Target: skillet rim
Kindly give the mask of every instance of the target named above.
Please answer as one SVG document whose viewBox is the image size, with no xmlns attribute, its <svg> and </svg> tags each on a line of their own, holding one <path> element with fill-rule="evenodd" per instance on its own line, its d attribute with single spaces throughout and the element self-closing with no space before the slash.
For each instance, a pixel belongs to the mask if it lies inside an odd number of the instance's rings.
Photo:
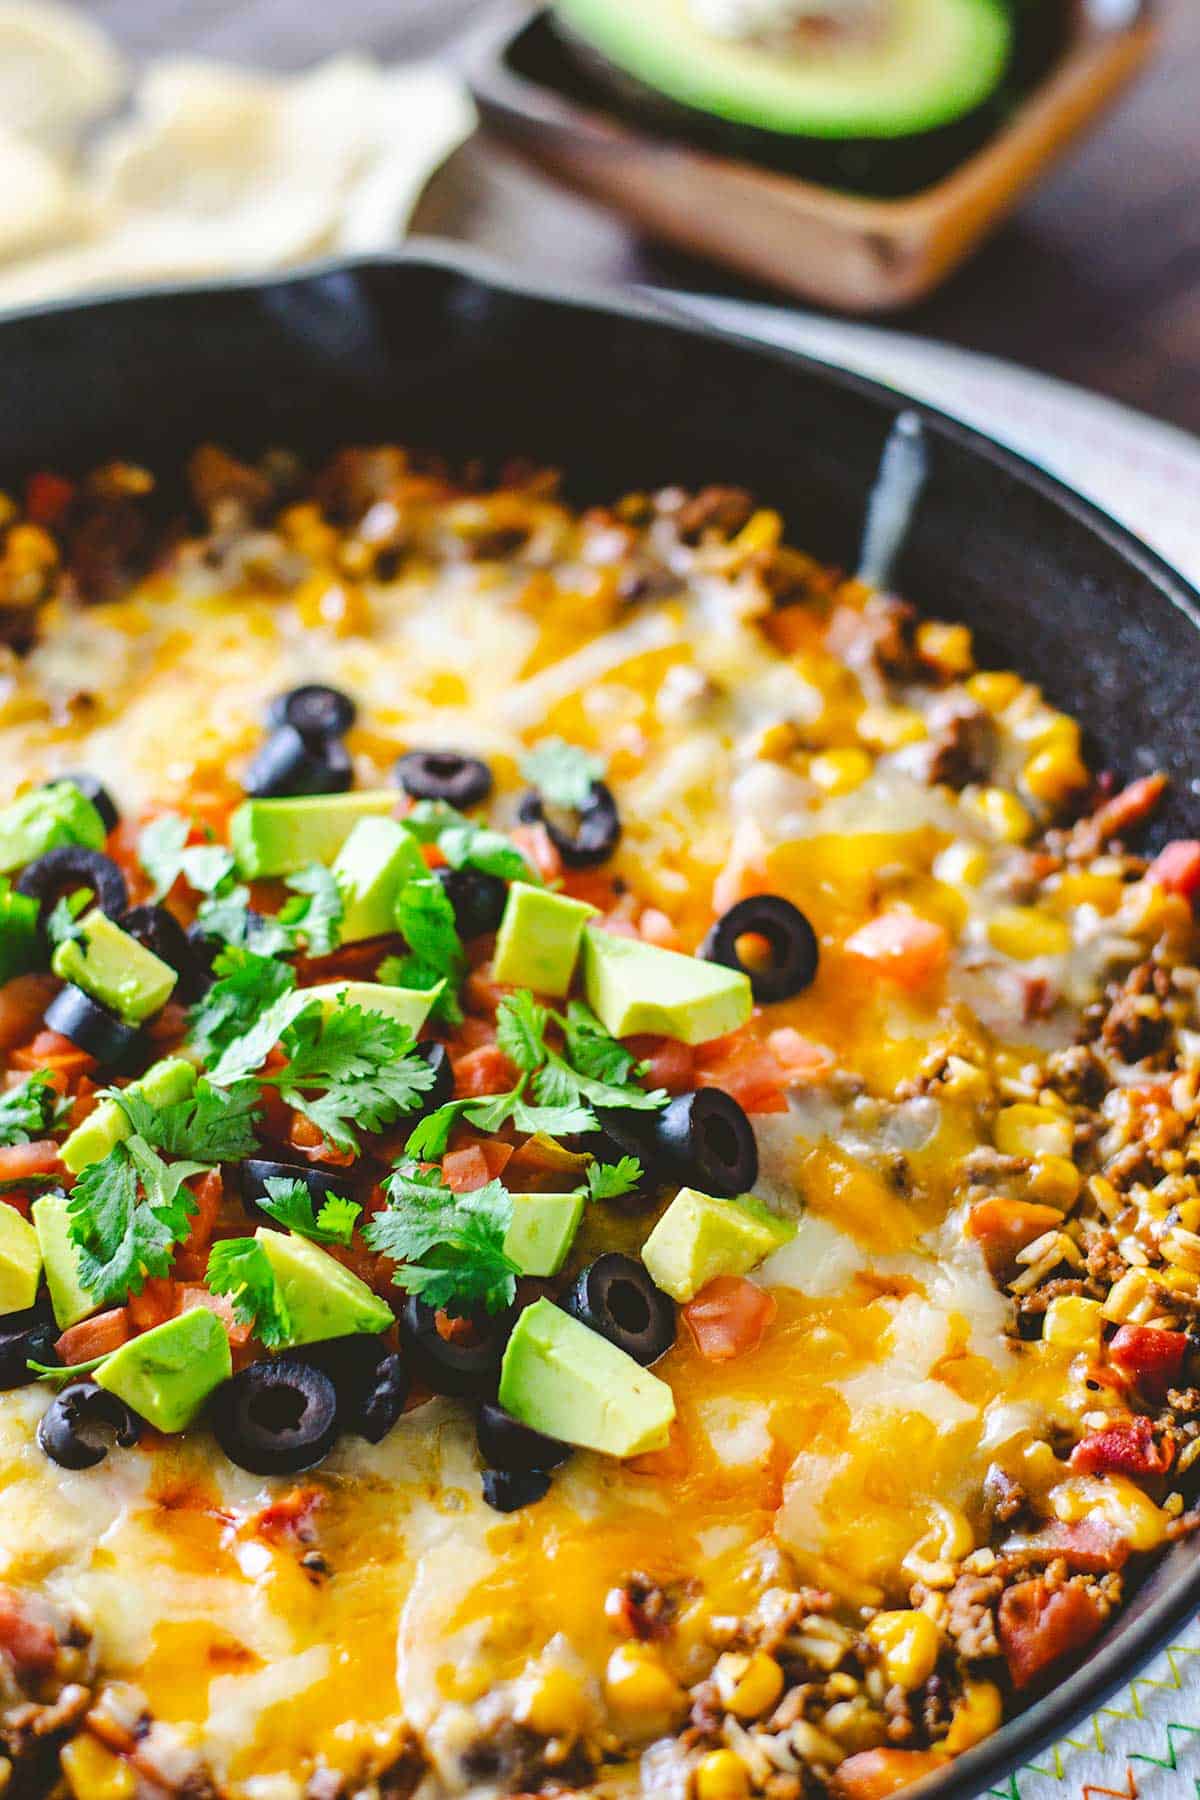
<svg viewBox="0 0 1200 1800">
<path fill-rule="evenodd" d="M 526 277 L 484 252 L 451 241 L 415 237 L 395 251 L 323 258 L 296 269 L 220 279 L 146 284 L 120 291 L 60 299 L 0 313 L 0 351 L 9 325 L 44 317 L 102 323 L 111 310 L 151 304 L 169 307 L 173 299 L 244 294 L 251 299 L 336 278 L 355 281 L 377 272 L 403 277 L 405 269 L 433 269 L 520 301 L 624 318 L 677 337 L 726 344 L 744 356 L 799 367 L 818 384 L 861 396 L 892 417 L 912 411 L 933 433 L 972 457 L 994 466 L 1074 520 L 1159 591 L 1200 636 L 1200 591 L 1164 558 L 1098 505 L 1038 464 L 938 408 L 870 377 L 728 328 L 714 326 L 641 291 L 608 290 L 580 283 Z M 975 1800 L 1001 1779 L 1011 1778 L 1010 1800 L 1020 1800 L 1014 1776 L 1042 1750 L 1066 1734 L 1140 1672 L 1200 1610 L 1200 1555 L 1177 1576 L 1164 1576 L 1165 1560 L 1190 1553 L 1182 1543 L 1164 1553 L 1112 1631 L 1106 1632 L 1088 1660 L 980 1744 L 907 1790 L 935 1800 Z M 1145 1594 L 1160 1582 L 1163 1592 Z"/>
</svg>

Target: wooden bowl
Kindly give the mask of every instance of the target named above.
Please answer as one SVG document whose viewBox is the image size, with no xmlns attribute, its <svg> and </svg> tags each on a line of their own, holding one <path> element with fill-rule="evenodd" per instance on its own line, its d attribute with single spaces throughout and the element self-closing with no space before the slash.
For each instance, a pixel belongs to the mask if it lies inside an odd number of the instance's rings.
<svg viewBox="0 0 1200 1800">
<path fill-rule="evenodd" d="M 1004 217 L 1052 159 L 1104 109 L 1146 60 L 1156 38 L 1153 24 L 1144 17 L 1125 29 L 1099 29 L 1081 15 L 1062 57 L 989 141 L 934 185 L 912 196 L 892 200 L 857 196 L 647 133 L 572 98 L 564 58 L 540 4 L 507 0 L 464 45 L 466 73 L 484 121 L 523 155 L 577 189 L 629 215 L 651 234 L 805 298 L 852 313 L 880 312 L 913 303 L 939 285 Z"/>
</svg>

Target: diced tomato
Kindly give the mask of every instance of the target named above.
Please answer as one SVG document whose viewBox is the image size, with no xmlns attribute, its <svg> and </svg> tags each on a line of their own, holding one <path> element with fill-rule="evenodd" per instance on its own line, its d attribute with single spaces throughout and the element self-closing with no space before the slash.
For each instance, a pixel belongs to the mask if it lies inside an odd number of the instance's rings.
<svg viewBox="0 0 1200 1800">
<path fill-rule="evenodd" d="M 175 1257 L 174 1272 L 180 1278 L 202 1279 L 206 1270 L 208 1255 L 224 1199 L 224 1183 L 219 1169 L 212 1169 L 197 1177 L 191 1178 L 187 1184 L 199 1208 L 191 1219 L 187 1236 L 180 1245 Z"/>
<path fill-rule="evenodd" d="M 420 845 L 420 851 L 428 869 L 433 870 L 447 866 L 447 859 L 438 845 L 432 842 L 428 842 Z"/>
<path fill-rule="evenodd" d="M 509 984 L 496 983 L 490 978 L 490 964 L 475 970 L 468 975 L 462 990 L 463 1002 L 469 1013 L 482 1016 L 484 1020 L 493 1021 L 503 996 L 512 991 Z M 469 1019 L 464 1021 L 460 1033 L 473 1021 Z"/>
<path fill-rule="evenodd" d="M 291 1116 L 288 1133 L 288 1141 L 307 1158 L 318 1160 L 322 1163 L 342 1167 L 350 1166 L 356 1159 L 356 1153 L 348 1149 L 339 1149 L 328 1142 L 319 1129 L 305 1114 L 295 1111 Z"/>
<path fill-rule="evenodd" d="M 1055 1520 L 1041 1527 L 1032 1537 L 1019 1539 L 1020 1553 L 1042 1552 L 1047 1562 L 1063 1558 L 1073 1573 L 1097 1573 L 1120 1569 L 1128 1559 L 1130 1546 L 1119 1530 L 1102 1519 L 1094 1518 L 1069 1523 Z"/>
<path fill-rule="evenodd" d="M 99 1313 L 68 1328 L 57 1339 L 55 1348 L 64 1365 L 90 1361 L 118 1349 L 133 1335 L 130 1319 L 126 1307 L 118 1307 Z"/>
<path fill-rule="evenodd" d="M 701 1356 L 710 1361 L 724 1361 L 757 1348 L 776 1315 L 777 1307 L 772 1295 L 744 1277 L 721 1276 L 708 1283 L 682 1310 L 682 1316 Z"/>
<path fill-rule="evenodd" d="M 993 1275 L 1003 1275 L 1012 1267 L 1019 1252 L 1046 1232 L 1056 1228 L 1063 1221 L 1061 1212 L 1049 1206 L 992 1196 L 971 1206 L 967 1215 L 966 1234 L 979 1242 L 989 1269 Z"/>
<path fill-rule="evenodd" d="M 546 883 L 553 883 L 562 880 L 564 868 L 561 857 L 544 826 L 540 824 L 517 826 L 509 835 L 514 843 Z"/>
<path fill-rule="evenodd" d="M 58 1650 L 57 1636 L 50 1624 L 36 1616 L 32 1600 L 10 1586 L 0 1584 L 0 1650 L 9 1657 L 19 1672 L 45 1674 L 53 1668 Z"/>
<path fill-rule="evenodd" d="M 694 1053 L 695 1079 L 698 1086 L 715 1086 L 730 1094 L 747 1113 L 762 1114 L 787 1111 L 786 1090 L 788 1084 L 785 1071 L 769 1046 L 748 1028 L 743 1029 L 697 1047 Z"/>
<path fill-rule="evenodd" d="M 250 1327 L 236 1320 L 230 1298 L 225 1295 L 215 1295 L 206 1287 L 198 1283 L 182 1283 L 180 1287 L 180 1311 L 184 1312 L 200 1307 L 213 1313 L 222 1323 L 232 1346 L 241 1348 L 249 1341 L 251 1334 Z"/>
<path fill-rule="evenodd" d="M 59 1159 L 59 1145 L 52 1140 L 35 1140 L 28 1143 L 0 1147 L 0 1181 L 23 1181 L 35 1176 L 63 1174 L 63 1167 Z"/>
<path fill-rule="evenodd" d="M 1166 776 L 1160 772 L 1135 780 L 1102 804 L 1087 822 L 1092 834 L 1102 843 L 1127 831 L 1143 822 L 1156 807 L 1167 786 Z"/>
<path fill-rule="evenodd" d="M 129 1319 L 135 1332 L 144 1332 L 176 1316 L 181 1308 L 182 1292 L 180 1284 L 172 1278 L 151 1278 L 146 1280 L 141 1295 L 130 1295 L 127 1304 Z"/>
<path fill-rule="evenodd" d="M 52 975 L 33 973 L 16 977 L 0 986 L 0 1051 L 8 1052 L 29 1038 L 37 1030 L 47 1006 L 59 990 L 60 984 Z"/>
<path fill-rule="evenodd" d="M 506 1092 L 514 1086 L 517 1080 L 517 1072 L 513 1064 L 495 1044 L 486 1044 L 453 1060 L 456 1098 L 479 1097 Z"/>
<path fill-rule="evenodd" d="M 1009 1587 L 1001 1597 L 998 1612 L 998 1635 L 1014 1686 L 1021 1690 L 1031 1684 L 1055 1663 L 1090 1642 L 1102 1628 L 1106 1617 L 1088 1589 L 1072 1583 L 1052 1589 L 1041 1575 Z"/>
<path fill-rule="evenodd" d="M 45 527 L 54 527 L 61 523 L 75 496 L 75 488 L 73 483 L 51 471 L 37 471 L 27 479 L 25 493 L 25 512 L 30 522 Z"/>
<path fill-rule="evenodd" d="M 1113 1423 L 1087 1435 L 1073 1449 L 1070 1459 L 1071 1469 L 1084 1473 L 1118 1473 L 1134 1476 L 1164 1475 L 1171 1465 L 1174 1453 L 1169 1441 L 1156 1442 L 1151 1419 L 1141 1414 L 1130 1419 Z"/>
<path fill-rule="evenodd" d="M 398 932 L 353 941 L 324 956 L 298 958 L 296 964 L 298 985 L 305 987 L 336 979 L 373 980 L 380 963 L 385 957 L 398 951 L 403 944 Z"/>
<path fill-rule="evenodd" d="M 617 905 L 621 896 L 611 873 L 603 869 L 564 870 L 562 891 L 571 897 L 596 907 L 598 912 L 607 913 Z"/>
<path fill-rule="evenodd" d="M 300 1542 L 312 1542 L 315 1536 L 315 1515 L 325 1504 L 327 1497 L 325 1490 L 311 1485 L 301 1485 L 292 1489 L 260 1511 L 252 1522 L 251 1529 L 258 1535 L 271 1541 L 290 1538 Z"/>
<path fill-rule="evenodd" d="M 443 1160 L 442 1171 L 448 1186 L 456 1193 L 472 1192 L 484 1186 L 502 1173 L 512 1155 L 512 1147 L 496 1139 L 478 1141 L 450 1151 Z"/>
<path fill-rule="evenodd" d="M 839 1800 L 885 1800 L 914 1784 L 923 1777 L 947 1766 L 947 1758 L 933 1751 L 877 1748 L 853 1754 L 839 1765 L 832 1778 L 831 1793 Z"/>
<path fill-rule="evenodd" d="M 834 1057 L 828 1049 L 806 1038 L 793 1027 L 781 1027 L 769 1032 L 766 1041 L 777 1062 L 793 1084 L 802 1085 L 822 1080 L 834 1066 Z"/>
<path fill-rule="evenodd" d="M 1179 1385 L 1189 1349 L 1189 1339 L 1185 1333 L 1157 1328 L 1125 1324 L 1121 1326 L 1109 1345 L 1109 1355 L 1112 1362 L 1134 1381 L 1147 1400 L 1158 1402 L 1164 1400 L 1170 1387 Z"/>
<path fill-rule="evenodd" d="M 187 1023 L 187 1006 L 182 1002 L 171 998 L 144 1028 L 152 1044 L 161 1051 L 182 1041 L 186 1033 Z"/>
<path fill-rule="evenodd" d="M 941 975 L 948 959 L 949 943 L 945 929 L 937 923 L 900 910 L 883 912 L 846 939 L 845 948 L 851 954 L 871 962 L 884 977 L 909 990 L 919 989 Z"/>
<path fill-rule="evenodd" d="M 51 1030 L 42 1030 L 27 1044 L 12 1050 L 9 1060 L 11 1067 L 29 1071 L 47 1068 L 61 1073 L 68 1079 L 90 1072 L 96 1068 L 95 1060 L 70 1040 Z"/>
<path fill-rule="evenodd" d="M 1156 883 L 1167 891 L 1192 901 L 1200 890 L 1200 840 L 1174 840 L 1166 845 L 1152 862 L 1147 872 L 1147 878 Z"/>
<path fill-rule="evenodd" d="M 646 1086 L 650 1088 L 662 1088 L 673 1095 L 689 1091 L 694 1087 L 694 1057 L 692 1048 L 675 1040 L 651 1035 L 637 1035 L 622 1040 L 625 1048 L 639 1060 L 647 1063 Z"/>
</svg>

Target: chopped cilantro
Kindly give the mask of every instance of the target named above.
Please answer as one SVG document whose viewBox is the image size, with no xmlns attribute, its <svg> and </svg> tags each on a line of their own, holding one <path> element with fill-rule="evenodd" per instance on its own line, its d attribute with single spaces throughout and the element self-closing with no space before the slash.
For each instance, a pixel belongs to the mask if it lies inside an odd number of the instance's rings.
<svg viewBox="0 0 1200 1800">
<path fill-rule="evenodd" d="M 530 990 L 519 990 L 503 997 L 497 1010 L 497 1045 L 519 1069 L 531 1073 L 546 1060 L 548 1052 L 544 1037 L 550 1020 L 549 1010 L 537 1003 Z"/>
<path fill-rule="evenodd" d="M 30 1075 L 22 1082 L 0 1095 L 0 1147 L 28 1142 L 60 1127 L 71 1108 L 71 1101 L 62 1099 L 55 1088 L 50 1071 L 40 1070 Z"/>
<path fill-rule="evenodd" d="M 273 920 L 262 921 L 268 930 L 272 925 L 289 940 L 279 948 L 293 949 L 302 941 L 309 954 L 315 956 L 326 955 L 336 948 L 340 940 L 340 929 L 344 913 L 343 899 L 332 871 L 320 864 L 313 864 L 287 877 L 286 884 L 295 897 L 285 903 Z"/>
<path fill-rule="evenodd" d="M 567 1061 L 583 1076 L 611 1085 L 625 1087 L 633 1084 L 646 1067 L 615 1038 L 610 1034 L 591 1010 L 581 1001 L 571 1000 L 562 1021 Z"/>
<path fill-rule="evenodd" d="M 436 1078 L 432 1066 L 415 1052 L 412 1030 L 385 1015 L 340 1001 L 327 1011 L 316 1003 L 299 1012 L 278 1032 L 287 1065 L 260 1078 L 276 1086 L 286 1103 L 305 1114 L 332 1145 L 357 1152 L 360 1148 L 355 1126 L 370 1132 L 383 1130 L 414 1107 Z"/>
<path fill-rule="evenodd" d="M 71 894 L 60 897 L 47 917 L 45 927 L 47 938 L 55 948 L 68 941 L 82 939 L 84 934 L 78 922 L 80 916 L 89 906 L 93 897 L 93 890 L 85 887 L 76 890 Z"/>
<path fill-rule="evenodd" d="M 154 884 L 153 900 L 161 900 L 181 874 L 191 887 L 210 894 L 229 876 L 234 866 L 233 853 L 226 848 L 215 844 L 188 846 L 187 841 L 191 828 L 189 821 L 174 813 L 167 813 L 153 820 L 138 836 L 137 851 L 141 865 Z"/>
<path fill-rule="evenodd" d="M 402 1161 L 384 1185 L 389 1205 L 366 1225 L 364 1236 L 371 1247 L 400 1263 L 393 1280 L 401 1287 L 436 1309 L 462 1315 L 480 1305 L 495 1314 L 513 1303 L 518 1269 L 502 1249 L 512 1217 L 512 1197 L 497 1180 L 469 1193 L 453 1193 L 439 1170 L 423 1171 L 415 1161 Z"/>
<path fill-rule="evenodd" d="M 503 834 L 477 824 L 445 802 L 421 801 L 404 818 L 405 827 L 423 843 L 436 843 L 452 868 L 472 868 L 505 880 L 520 880 L 541 886 L 541 878 L 519 849 Z"/>
<path fill-rule="evenodd" d="M 201 1077 L 192 1096 L 167 1106 L 156 1106 L 135 1090 L 113 1090 L 110 1097 L 116 1100 L 143 1141 L 166 1156 L 200 1158 L 208 1165 L 236 1161 L 252 1155 L 257 1145 L 254 1126 L 259 1093 L 255 1083 L 246 1079 L 220 1089 Z"/>
<path fill-rule="evenodd" d="M 127 1295 L 140 1293 L 147 1277 L 167 1275 L 177 1242 L 185 1236 L 198 1203 L 182 1183 L 207 1165 L 188 1162 L 166 1165 L 144 1141 L 135 1135 L 80 1172 L 68 1199 L 70 1236 L 79 1250 L 79 1279 L 100 1305 L 124 1300 Z"/>
<path fill-rule="evenodd" d="M 434 1014 L 455 1025 L 463 1017 L 456 997 L 467 968 L 465 953 L 457 932 L 453 906 L 442 884 L 431 877 L 412 880 L 403 885 L 396 902 L 395 914 L 397 927 L 407 941 L 408 951 L 404 956 L 387 958 L 379 970 L 381 981 L 426 990 L 442 979 L 446 983 L 433 1007 Z"/>
<path fill-rule="evenodd" d="M 318 1242 L 350 1244 L 355 1224 L 362 1210 L 360 1206 L 346 1197 L 327 1192 L 319 1212 L 315 1212 L 311 1193 L 304 1181 L 292 1178 L 268 1177 L 265 1182 L 266 1195 L 258 1201 L 260 1209 L 286 1228 Z"/>
<path fill-rule="evenodd" d="M 295 973 L 287 965 L 243 947 L 230 945 L 218 954 L 213 968 L 217 978 L 202 999 L 187 1014 L 192 1047 L 209 1064 L 225 1065 L 226 1055 L 252 1035 L 259 1022 L 295 990 Z M 225 1082 L 250 1072 L 259 1065 L 279 1034 L 274 1032 L 255 1059 L 236 1069 L 236 1073 L 224 1073 L 218 1078 Z"/>
<path fill-rule="evenodd" d="M 521 773 L 539 792 L 544 800 L 554 806 L 570 809 L 579 809 L 587 804 L 593 785 L 604 775 L 605 765 L 602 759 L 558 737 L 550 737 L 539 742 L 520 762 Z"/>
<path fill-rule="evenodd" d="M 213 1294 L 229 1296 L 236 1320 L 250 1328 L 266 1349 L 277 1349 L 286 1346 L 291 1336 L 291 1324 L 286 1305 L 271 1264 L 261 1244 L 254 1237 L 219 1240 L 210 1249 L 206 1272 L 206 1283 Z"/>
<path fill-rule="evenodd" d="M 592 1163 L 587 1170 L 588 1197 L 595 1202 L 619 1197 L 634 1190 L 643 1177 L 642 1166 L 636 1157 L 622 1156 L 616 1164 Z"/>
</svg>

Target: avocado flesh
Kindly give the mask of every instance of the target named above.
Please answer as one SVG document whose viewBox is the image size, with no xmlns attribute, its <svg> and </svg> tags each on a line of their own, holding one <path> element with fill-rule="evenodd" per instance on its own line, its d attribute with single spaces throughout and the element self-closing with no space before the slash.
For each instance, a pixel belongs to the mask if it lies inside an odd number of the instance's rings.
<svg viewBox="0 0 1200 1800">
<path fill-rule="evenodd" d="M 670 1387 L 610 1342 L 543 1298 L 521 1312 L 504 1354 L 498 1396 L 501 1405 L 520 1422 L 561 1441 L 617 1457 L 630 1457 L 666 1446 L 676 1409 Z"/>
<path fill-rule="evenodd" d="M 39 1239 L 34 1227 L 14 1206 L 0 1202 L 0 1316 L 21 1311 L 32 1306 L 36 1298 L 42 1267 L 42 1258 Z"/>
<path fill-rule="evenodd" d="M 266 1254 L 276 1278 L 291 1327 L 287 1343 L 297 1345 L 356 1334 L 378 1334 L 394 1324 L 392 1310 L 363 1281 L 316 1244 L 294 1233 L 282 1233 L 260 1226 L 255 1235 Z"/>
<path fill-rule="evenodd" d="M 46 1281 L 56 1322 L 62 1331 L 97 1310 L 97 1301 L 79 1280 L 79 1252 L 70 1235 L 70 1217 L 67 1196 L 62 1193 L 48 1193 L 34 1202 L 31 1211 L 39 1243 Z"/>
<path fill-rule="evenodd" d="M 93 1373 L 96 1385 L 120 1398 L 152 1426 L 161 1432 L 178 1432 L 191 1424 L 212 1392 L 232 1375 L 230 1343 L 222 1323 L 211 1310 L 196 1306 L 135 1337 L 110 1355 Z"/>
<path fill-rule="evenodd" d="M 751 42 L 718 38 L 698 24 L 686 0 L 557 0 L 556 21 L 624 74 L 679 105 L 733 124 L 795 138 L 901 138 L 947 125 L 981 106 L 1004 80 L 1012 49 L 1012 24 L 1003 0 L 893 0 L 885 30 L 867 37 L 791 54 Z"/>
</svg>

